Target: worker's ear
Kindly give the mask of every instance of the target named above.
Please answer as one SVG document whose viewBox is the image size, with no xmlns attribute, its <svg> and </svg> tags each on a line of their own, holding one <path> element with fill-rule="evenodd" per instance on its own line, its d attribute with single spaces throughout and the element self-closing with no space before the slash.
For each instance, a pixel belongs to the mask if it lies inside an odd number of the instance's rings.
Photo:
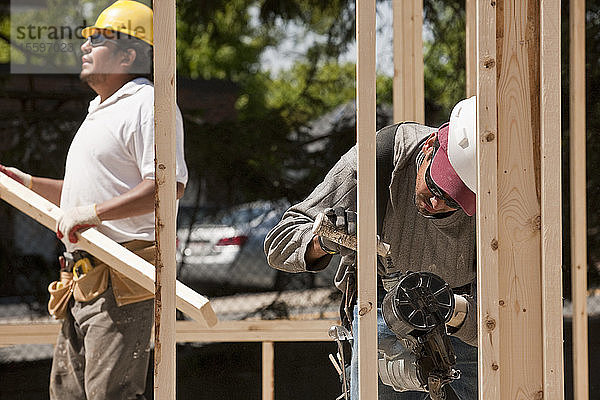
<svg viewBox="0 0 600 400">
<path fill-rule="evenodd" d="M 426 154 L 432 150 L 433 150 L 436 138 L 437 138 L 437 131 L 432 133 L 431 133 L 427 139 L 424 143 L 422 147 L 422 151 Z"/>
<path fill-rule="evenodd" d="M 131 48 L 127 49 L 126 49 L 122 51 L 121 65 L 125 67 L 131 67 L 133 64 L 137 56 L 137 54 L 135 50 Z"/>
</svg>

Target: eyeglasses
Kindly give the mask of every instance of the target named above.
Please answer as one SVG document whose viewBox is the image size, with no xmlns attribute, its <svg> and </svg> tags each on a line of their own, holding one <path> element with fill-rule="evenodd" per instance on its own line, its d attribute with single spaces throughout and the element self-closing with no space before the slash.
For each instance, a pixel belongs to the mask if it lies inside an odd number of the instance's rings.
<svg viewBox="0 0 600 400">
<path fill-rule="evenodd" d="M 432 179 L 430 170 L 432 162 L 430 162 L 425 172 L 425 183 L 430 192 L 438 199 L 443 200 L 448 207 L 456 209 L 460 209 L 461 207 L 458 203 L 443 191 Z M 436 139 L 436 145 L 434 145 L 434 152 L 430 159 L 432 160 L 439 147 L 439 143 Z"/>
<path fill-rule="evenodd" d="M 108 42 L 112 42 L 116 44 L 117 44 L 116 40 L 110 39 L 106 37 L 104 33 L 100 32 L 96 32 L 94 33 L 88 37 L 89 44 L 93 47 L 97 47 L 105 45 Z"/>
</svg>

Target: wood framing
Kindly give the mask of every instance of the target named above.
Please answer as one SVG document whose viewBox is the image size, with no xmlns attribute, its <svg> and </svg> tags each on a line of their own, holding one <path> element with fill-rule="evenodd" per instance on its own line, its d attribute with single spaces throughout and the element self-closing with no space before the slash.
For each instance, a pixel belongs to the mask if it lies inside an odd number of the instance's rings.
<svg viewBox="0 0 600 400">
<path fill-rule="evenodd" d="M 176 285 L 176 191 L 176 46 L 175 33 L 176 29 L 175 0 L 153 1 L 155 94 L 154 98 L 155 136 L 155 210 L 157 254 L 156 260 L 154 338 L 155 347 L 154 358 L 154 398 L 159 399 L 174 399 L 176 391 L 176 341 L 175 337 L 176 303 L 175 289 Z"/>
<path fill-rule="evenodd" d="M 89 229 L 78 235 L 81 247 L 136 282 L 149 291 L 154 292 L 154 266 L 94 229 Z M 51 230 L 55 232 L 56 219 L 63 212 L 57 206 L 20 184 L 0 172 L 0 198 L 34 219 Z M 178 281 L 176 286 L 177 300 L 177 308 L 205 326 L 212 326 L 216 324 L 217 318 L 207 298 L 197 293 Z"/>
<path fill-rule="evenodd" d="M 561 399 L 563 395 L 562 374 L 561 240 L 560 187 L 560 66 L 556 54 L 560 53 L 559 0 L 529 1 L 501 0 L 490 2 L 479 0 L 478 5 L 478 111 L 479 117 L 478 256 L 479 348 L 480 354 L 479 371 L 480 399 L 552 398 Z"/>
<path fill-rule="evenodd" d="M 541 199 L 542 315 L 543 374 L 544 380 L 543 395 L 549 399 L 562 399 L 564 395 L 562 295 L 562 210 L 561 201 L 556 201 L 562 197 L 561 178 L 562 163 L 561 158 L 561 62 L 557 54 L 560 54 L 561 16 L 560 0 L 547 0 L 542 3 L 540 11 L 540 126 Z"/>
<path fill-rule="evenodd" d="M 498 184 L 497 173 L 498 141 L 496 87 L 496 10 L 489 1 L 477 0 L 477 61 L 477 125 L 479 142 L 477 147 L 478 163 L 477 216 L 477 248 L 478 332 L 478 395 L 480 400 L 500 400 L 500 375 L 499 371 L 500 349 L 500 334 L 497 326 L 499 319 L 498 254 Z"/>
<path fill-rule="evenodd" d="M 333 320 L 294 321 L 287 320 L 247 321 L 221 321 L 210 329 L 195 321 L 176 321 L 176 339 L 178 343 L 185 342 L 205 342 L 209 343 L 226 342 L 257 342 L 268 341 L 272 342 L 323 341 L 332 341 L 328 334 L 329 327 L 340 322 Z M 12 323 L 0 323 L 0 346 L 27 344 L 54 344 L 61 324 L 56 322 Z"/>
<path fill-rule="evenodd" d="M 394 122 L 410 121 L 424 123 L 424 89 L 423 44 L 422 38 L 423 24 L 423 0 L 393 0 L 393 23 L 394 39 L 393 43 L 394 63 L 393 92 L 393 116 Z"/>
<path fill-rule="evenodd" d="M 358 250 L 357 254 L 358 270 L 358 333 L 358 349 L 359 371 L 359 399 L 364 400 L 378 398 L 377 344 L 376 261 L 376 220 L 375 182 L 376 178 L 376 146 L 375 133 L 376 129 L 375 62 L 376 57 L 375 48 L 375 0 L 357 0 L 356 7 L 357 74 L 357 149 L 358 157 L 357 166 L 358 194 L 357 198 L 358 224 Z"/>
<path fill-rule="evenodd" d="M 274 343 L 271 341 L 266 341 L 262 343 L 262 400 L 274 400 Z"/>
<path fill-rule="evenodd" d="M 466 30 L 465 35 L 465 54 L 466 76 L 466 97 L 470 97 L 476 95 L 477 87 L 477 11 L 477 0 L 465 0 L 465 13 L 466 17 L 465 26 Z"/>
<path fill-rule="evenodd" d="M 569 79 L 570 83 L 569 130 L 570 156 L 570 216 L 571 270 L 573 314 L 573 378 L 574 398 L 578 399 L 587 400 L 589 396 L 588 345 L 587 284 L 587 237 L 586 208 L 586 117 L 585 58 L 585 0 L 571 0 L 569 17 L 570 29 L 570 64 Z"/>
</svg>

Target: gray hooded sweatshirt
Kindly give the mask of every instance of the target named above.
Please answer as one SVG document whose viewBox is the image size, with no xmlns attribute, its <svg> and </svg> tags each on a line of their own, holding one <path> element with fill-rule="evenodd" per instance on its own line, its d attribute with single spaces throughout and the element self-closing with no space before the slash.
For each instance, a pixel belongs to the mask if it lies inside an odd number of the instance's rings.
<svg viewBox="0 0 600 400">
<path fill-rule="evenodd" d="M 389 198 L 383 223 L 382 234 L 383 240 L 391 245 L 392 265 L 381 266 L 379 273 L 384 276 L 398 272 L 415 271 L 427 271 L 435 273 L 455 288 L 475 283 L 475 218 L 467 216 L 461 209 L 446 218 L 437 219 L 427 218 L 418 213 L 414 203 L 416 175 L 416 159 L 424 140 L 437 129 L 413 123 L 399 124 L 396 131 L 394 149 L 394 167 L 389 189 Z M 318 260 L 316 265 L 307 266 L 304 257 L 307 247 L 313 236 L 311 229 L 316 215 L 328 208 L 342 207 L 348 210 L 357 211 L 357 148 L 353 147 L 340 159 L 321 182 L 305 200 L 287 210 L 280 221 L 266 236 L 264 247 L 268 262 L 272 267 L 289 272 L 317 271 L 326 268 L 332 257 L 326 256 Z M 463 325 L 454 335 L 470 345 L 477 346 L 477 322 L 476 303 L 472 296 L 465 296 L 469 302 L 469 312 Z M 343 292 L 350 274 L 355 274 L 355 254 L 350 252 L 342 254 L 335 278 L 335 285 Z"/>
</svg>

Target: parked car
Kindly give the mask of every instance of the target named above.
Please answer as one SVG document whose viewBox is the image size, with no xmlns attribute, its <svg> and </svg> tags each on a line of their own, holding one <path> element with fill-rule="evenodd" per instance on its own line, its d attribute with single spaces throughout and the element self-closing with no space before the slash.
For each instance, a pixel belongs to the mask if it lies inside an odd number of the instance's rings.
<svg viewBox="0 0 600 400">
<path fill-rule="evenodd" d="M 259 201 L 243 204 L 215 214 L 203 209 L 198 212 L 192 223 L 192 207 L 181 207 L 179 211 L 177 236 L 178 242 L 177 252 L 178 276 L 181 281 L 208 295 L 221 295 L 244 291 L 260 291 L 283 290 L 290 288 L 301 288 L 314 285 L 314 274 L 290 274 L 278 271 L 268 266 L 263 248 L 264 239 L 269 230 L 278 223 L 290 203 L 286 200 L 277 201 Z M 323 277 L 317 281 L 320 286 L 330 284 L 331 280 Z"/>
</svg>

